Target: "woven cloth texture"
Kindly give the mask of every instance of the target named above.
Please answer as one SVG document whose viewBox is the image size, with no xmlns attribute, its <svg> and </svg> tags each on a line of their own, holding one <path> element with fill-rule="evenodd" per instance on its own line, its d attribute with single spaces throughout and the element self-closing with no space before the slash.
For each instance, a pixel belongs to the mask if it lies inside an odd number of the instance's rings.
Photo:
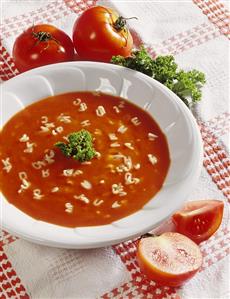
<svg viewBox="0 0 230 299">
<path fill-rule="evenodd" d="M 225 203 L 224 217 L 220 229 L 207 241 L 202 243 L 200 247 L 204 258 L 202 268 L 194 278 L 181 288 L 162 287 L 153 281 L 148 280 L 140 271 L 136 259 L 136 240 L 131 240 L 111 247 L 88 250 L 65 250 L 36 245 L 15 237 L 3 230 L 0 243 L 0 299 L 11 298 L 42 298 L 74 298 L 78 299 L 109 298 L 119 299 L 128 298 L 151 298 L 155 299 L 172 298 L 230 298 L 229 273 L 230 234 L 229 229 L 230 175 L 229 144 L 229 41 L 230 33 L 227 1 L 216 0 L 172 1 L 149 1 L 113 0 L 109 1 L 85 0 L 6 0 L 2 0 L 1 20 L 0 58 L 1 62 L 0 80 L 5 81 L 19 74 L 11 55 L 15 37 L 30 25 L 40 23 L 51 23 L 65 31 L 71 36 L 72 27 L 75 20 L 85 9 L 95 5 L 104 5 L 117 9 L 124 17 L 137 16 L 139 21 L 133 20 L 129 23 L 136 47 L 143 43 L 152 55 L 165 54 L 173 54 L 180 67 L 187 69 L 196 68 L 206 73 L 207 82 L 203 90 L 203 99 L 192 111 L 198 122 L 204 145 L 204 159 L 202 172 L 196 187 L 187 200 L 206 199 L 220 199 Z M 172 226 L 170 219 L 154 230 L 158 233 L 170 230 Z"/>
</svg>

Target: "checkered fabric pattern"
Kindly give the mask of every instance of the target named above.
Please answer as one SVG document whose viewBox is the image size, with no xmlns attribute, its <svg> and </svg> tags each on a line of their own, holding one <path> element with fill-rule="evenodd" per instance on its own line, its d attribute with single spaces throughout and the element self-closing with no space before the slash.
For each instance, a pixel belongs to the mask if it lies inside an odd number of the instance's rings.
<svg viewBox="0 0 230 299">
<path fill-rule="evenodd" d="M 181 288 L 161 287 L 156 282 L 148 280 L 140 271 L 136 258 L 137 240 L 130 240 L 114 246 L 105 248 L 88 250 L 70 250 L 51 248 L 30 243 L 11 235 L 7 231 L 2 231 L 0 243 L 0 299 L 11 298 L 25 299 L 30 298 L 72 298 L 83 299 L 100 298 L 129 299 L 150 298 L 156 299 L 171 298 L 230 298 L 229 277 L 230 279 L 229 258 L 230 249 L 229 214 L 230 187 L 229 130 L 229 59 L 228 55 L 230 31 L 229 24 L 229 14 L 226 2 L 218 0 L 169 1 L 95 0 L 8 0 L 2 2 L 2 17 L 0 47 L 0 59 L 1 63 L 0 80 L 5 81 L 19 74 L 11 55 L 13 43 L 16 36 L 33 23 L 51 23 L 62 29 L 71 35 L 71 29 L 74 21 L 79 14 L 89 7 L 100 4 L 115 7 L 123 16 L 138 16 L 138 22 L 134 21 L 130 22 L 130 26 L 136 47 L 143 43 L 153 56 L 160 54 L 173 54 L 180 66 L 185 68 L 194 67 L 206 73 L 207 83 L 204 89 L 202 102 L 197 105 L 193 112 L 197 120 L 203 140 L 204 148 L 204 159 L 202 172 L 196 188 L 189 196 L 189 200 L 212 198 L 222 200 L 225 205 L 224 217 L 220 229 L 207 241 L 202 243 L 200 247 L 204 258 L 202 267 L 199 272 L 194 278 Z M 159 233 L 173 229 L 172 221 L 169 219 L 154 231 Z"/>
</svg>

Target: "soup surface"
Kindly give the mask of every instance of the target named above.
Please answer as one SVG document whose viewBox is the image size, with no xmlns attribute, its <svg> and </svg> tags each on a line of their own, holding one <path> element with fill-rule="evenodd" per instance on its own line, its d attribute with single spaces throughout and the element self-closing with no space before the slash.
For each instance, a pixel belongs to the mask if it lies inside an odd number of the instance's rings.
<svg viewBox="0 0 230 299">
<path fill-rule="evenodd" d="M 168 146 L 165 136 L 151 116 L 145 111 L 131 103 L 121 98 L 101 93 L 85 92 L 74 92 L 50 97 L 30 105 L 10 119 L 0 132 L 0 189 L 10 203 L 34 218 L 58 225 L 70 227 L 100 225 L 107 224 L 129 215 L 139 210 L 161 189 L 169 168 L 170 162 Z M 54 144 L 59 141 L 65 141 L 68 134 L 84 129 L 92 134 L 94 147 L 97 152 L 96 156 L 89 161 L 82 163 L 72 158 L 65 157 L 61 151 Z"/>
</svg>

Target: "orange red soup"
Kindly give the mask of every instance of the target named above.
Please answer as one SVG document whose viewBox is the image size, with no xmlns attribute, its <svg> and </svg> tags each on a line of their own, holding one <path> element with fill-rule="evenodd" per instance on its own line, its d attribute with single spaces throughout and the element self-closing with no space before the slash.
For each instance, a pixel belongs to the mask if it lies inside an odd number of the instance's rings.
<svg viewBox="0 0 230 299">
<path fill-rule="evenodd" d="M 33 218 L 58 225 L 69 227 L 100 225 L 107 224 L 129 215 L 139 210 L 161 189 L 169 168 L 170 162 L 168 146 L 164 135 L 157 124 L 149 114 L 135 105 L 121 98 L 101 93 L 85 92 L 74 92 L 50 97 L 30 105 L 23 110 L 19 112 L 6 123 L 0 134 L 0 189 L 9 202 Z M 91 160 L 83 163 L 64 156 L 60 150 L 54 144 L 59 141 L 64 141 L 68 134 L 85 128 L 92 134 L 97 155 Z"/>
</svg>

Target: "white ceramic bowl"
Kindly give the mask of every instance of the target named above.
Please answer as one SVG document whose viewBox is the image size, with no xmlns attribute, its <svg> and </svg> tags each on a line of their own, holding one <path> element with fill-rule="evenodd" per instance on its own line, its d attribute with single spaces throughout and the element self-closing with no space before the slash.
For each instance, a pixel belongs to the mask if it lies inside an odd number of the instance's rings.
<svg viewBox="0 0 230 299">
<path fill-rule="evenodd" d="M 157 122 L 167 138 L 170 153 L 171 163 L 169 171 L 161 191 L 139 211 L 129 216 L 108 225 L 91 227 L 69 228 L 59 226 L 36 220 L 25 214 L 11 204 L 2 196 L 2 206 L 1 221 L 3 228 L 15 235 L 33 242 L 50 246 L 69 248 L 87 248 L 100 247 L 117 243 L 137 236 L 147 232 L 158 225 L 180 207 L 194 187 L 200 173 L 202 161 L 202 142 L 196 122 L 189 110 L 175 94 L 158 82 L 138 72 L 125 68 L 109 64 L 90 62 L 67 62 L 69 63 L 56 64 L 38 68 L 17 76 L 2 85 L 2 98 L 3 118 L 1 124 L 7 122 L 14 114 L 28 105 L 40 99 L 57 94 L 74 91 L 97 90 L 126 98 L 148 111 Z"/>
</svg>

